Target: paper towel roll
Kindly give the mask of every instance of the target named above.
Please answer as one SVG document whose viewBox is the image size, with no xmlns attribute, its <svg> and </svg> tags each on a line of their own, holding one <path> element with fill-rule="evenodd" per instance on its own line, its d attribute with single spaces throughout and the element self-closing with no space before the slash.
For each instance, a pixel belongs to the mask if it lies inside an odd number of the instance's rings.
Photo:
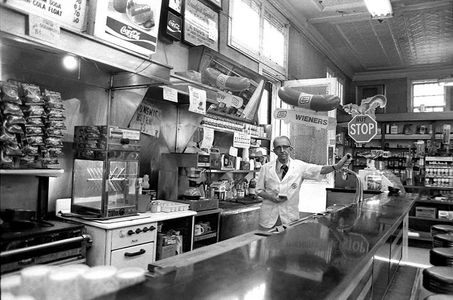
<svg viewBox="0 0 453 300">
<path fill-rule="evenodd" d="M 140 283 L 145 281 L 145 275 L 146 271 L 144 269 L 136 267 L 132 267 L 128 268 L 125 268 L 121 269 L 116 273 L 116 277 L 118 280 L 119 286 L 120 288 L 124 288 L 132 285 Z"/>
<path fill-rule="evenodd" d="M 79 300 L 83 299 L 82 292 L 83 287 L 81 283 L 81 275 L 89 271 L 90 269 L 88 266 L 80 264 L 75 264 L 61 267 L 51 271 L 48 276 L 48 282 L 46 290 L 46 300 Z"/>
<path fill-rule="evenodd" d="M 117 291 L 119 288 L 118 280 L 115 276 L 117 269 L 112 266 L 97 266 L 92 268 L 88 271 L 82 275 L 83 293 L 84 299 L 91 299 L 103 295 Z"/>
<path fill-rule="evenodd" d="M 9 293 L 13 295 L 18 295 L 21 285 L 21 276 L 19 275 L 12 275 L 10 276 L 6 276 L 2 277 L 0 282 L 1 286 L 1 292 L 4 293 Z"/>
<path fill-rule="evenodd" d="M 53 267 L 45 265 L 36 265 L 34 266 L 28 267 L 22 270 L 20 274 L 21 274 L 22 286 L 21 284 L 20 294 L 24 295 L 28 295 L 32 296 L 37 299 L 45 299 L 45 295 L 48 275 L 52 269 L 57 267 Z"/>
</svg>

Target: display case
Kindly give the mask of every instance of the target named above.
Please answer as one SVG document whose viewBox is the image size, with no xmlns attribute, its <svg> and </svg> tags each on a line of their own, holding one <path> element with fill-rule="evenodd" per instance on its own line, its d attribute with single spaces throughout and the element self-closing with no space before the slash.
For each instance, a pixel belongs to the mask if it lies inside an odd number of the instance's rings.
<svg viewBox="0 0 453 300">
<path fill-rule="evenodd" d="M 139 168 L 140 134 L 139 130 L 124 129 L 111 126 L 77 126 L 75 132 L 76 157 L 74 161 L 72 202 L 71 209 L 73 213 L 99 218 L 111 218 L 137 214 L 138 182 Z"/>
</svg>

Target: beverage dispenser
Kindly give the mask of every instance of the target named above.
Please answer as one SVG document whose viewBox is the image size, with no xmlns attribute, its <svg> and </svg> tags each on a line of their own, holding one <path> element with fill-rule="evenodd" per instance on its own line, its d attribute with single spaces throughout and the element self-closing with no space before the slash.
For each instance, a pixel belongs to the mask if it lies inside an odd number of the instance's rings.
<svg viewBox="0 0 453 300">
<path fill-rule="evenodd" d="M 112 218 L 137 214 L 138 186 L 140 142 L 140 130 L 126 129 L 113 126 L 75 126 L 74 146 L 76 150 L 73 173 L 71 212 L 81 215 L 87 215 L 94 218 Z"/>
</svg>

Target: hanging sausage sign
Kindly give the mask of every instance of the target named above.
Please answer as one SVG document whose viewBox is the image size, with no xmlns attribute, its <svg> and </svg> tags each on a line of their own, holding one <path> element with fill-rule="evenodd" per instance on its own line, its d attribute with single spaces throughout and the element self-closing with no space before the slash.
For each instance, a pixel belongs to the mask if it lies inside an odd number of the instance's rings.
<svg viewBox="0 0 453 300">
<path fill-rule="evenodd" d="M 278 96 L 286 103 L 295 106 L 316 111 L 329 111 L 337 108 L 340 104 L 340 97 L 333 95 L 317 95 L 309 94 L 301 92 L 289 87 L 281 87 L 278 91 Z"/>
</svg>

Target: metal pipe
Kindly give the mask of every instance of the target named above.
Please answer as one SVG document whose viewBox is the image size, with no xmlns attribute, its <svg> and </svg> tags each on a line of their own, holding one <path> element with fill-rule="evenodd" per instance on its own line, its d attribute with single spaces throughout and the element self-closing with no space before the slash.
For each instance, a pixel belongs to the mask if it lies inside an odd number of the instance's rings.
<svg viewBox="0 0 453 300">
<path fill-rule="evenodd" d="M 358 174 L 358 173 L 355 172 L 345 167 L 341 169 L 340 172 L 342 172 L 343 176 L 347 176 L 347 174 L 350 174 L 354 176 L 356 184 L 356 189 L 354 199 L 354 203 L 362 203 L 363 199 L 363 185 Z"/>
<path fill-rule="evenodd" d="M 31 251 L 42 250 L 51 247 L 77 242 L 83 242 L 84 240 L 89 241 L 91 240 L 91 236 L 86 234 L 82 234 L 81 236 L 74 237 L 66 239 L 51 242 L 43 244 L 26 247 L 2 252 L 0 252 L 0 258 L 4 259 L 5 258 L 9 256 L 21 254 L 24 254 Z"/>
</svg>

